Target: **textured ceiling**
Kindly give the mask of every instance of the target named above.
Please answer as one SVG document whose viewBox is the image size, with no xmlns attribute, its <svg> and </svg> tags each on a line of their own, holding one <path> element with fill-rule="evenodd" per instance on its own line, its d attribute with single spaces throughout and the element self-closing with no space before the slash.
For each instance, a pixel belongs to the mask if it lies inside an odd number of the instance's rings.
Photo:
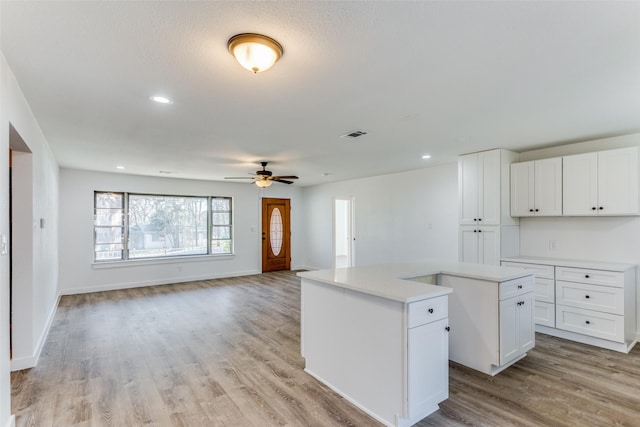
<svg viewBox="0 0 640 427">
<path fill-rule="evenodd" d="M 502 2 L 460 1 L 362 2 L 194 2 L 170 1 L 0 2 L 2 49 L 58 161 L 64 167 L 116 172 L 115 165 L 125 165 L 125 173 L 156 175 L 169 170 L 172 177 L 215 180 L 256 171 L 260 160 L 268 160 L 275 174 L 297 174 L 304 185 L 410 170 L 453 161 L 458 154 L 499 147 L 521 150 L 640 131 L 640 1 Z M 273 37 L 284 46 L 284 57 L 270 71 L 254 75 L 243 69 L 225 49 L 228 38 L 240 32 L 259 32 Z M 164 94 L 175 100 L 172 105 L 158 105 L 148 100 L 153 94 Z M 357 128 L 369 133 L 353 141 L 338 137 Z M 429 161 L 419 158 L 426 153 L 433 155 Z"/>
</svg>

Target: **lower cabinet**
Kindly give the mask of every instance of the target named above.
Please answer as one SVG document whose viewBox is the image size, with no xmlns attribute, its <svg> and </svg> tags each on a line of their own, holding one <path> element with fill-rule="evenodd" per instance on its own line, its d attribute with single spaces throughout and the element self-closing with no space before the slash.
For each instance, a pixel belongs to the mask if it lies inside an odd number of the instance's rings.
<svg viewBox="0 0 640 427">
<path fill-rule="evenodd" d="M 500 365 L 504 364 L 518 357 L 534 347 L 535 343 L 535 334 L 533 318 L 534 309 L 533 304 L 533 293 L 529 292 L 524 294 L 504 300 L 500 301 Z"/>
<path fill-rule="evenodd" d="M 534 317 L 537 331 L 588 344 L 628 353 L 636 342 L 636 265 L 520 257 L 505 259 L 500 263 L 504 266 L 522 268 L 536 273 L 536 284 Z"/>
<path fill-rule="evenodd" d="M 412 328 L 408 330 L 408 397 L 409 419 L 414 418 L 428 412 L 435 405 L 448 397 L 448 380 L 449 376 L 448 365 L 448 345 L 449 341 L 448 324 L 448 318 Z"/>
</svg>

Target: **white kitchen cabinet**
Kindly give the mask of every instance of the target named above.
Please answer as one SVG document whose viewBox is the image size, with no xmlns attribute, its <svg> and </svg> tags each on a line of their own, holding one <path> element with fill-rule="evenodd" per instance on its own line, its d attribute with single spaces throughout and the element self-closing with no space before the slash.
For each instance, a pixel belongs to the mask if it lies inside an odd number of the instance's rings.
<svg viewBox="0 0 640 427">
<path fill-rule="evenodd" d="M 496 226 L 478 227 L 480 226 L 464 226 L 460 228 L 460 261 L 465 262 L 495 265 L 499 265 L 500 255 L 500 227 Z"/>
<path fill-rule="evenodd" d="M 535 316 L 536 331 L 571 340 L 628 353 L 637 341 L 636 330 L 636 265 L 569 260 L 563 260 L 529 257 L 502 259 L 501 265 L 524 268 L 528 271 L 536 271 Z M 551 282 L 555 289 L 555 301 L 551 302 L 547 295 Z M 555 272 L 550 272 L 551 267 Z"/>
<path fill-rule="evenodd" d="M 512 164 L 510 184 L 511 215 L 515 217 L 540 216 L 562 216 L 562 157 L 531 161 Z"/>
<path fill-rule="evenodd" d="M 383 287 L 385 296 L 379 296 L 380 284 L 376 283 L 377 274 L 369 281 L 370 287 L 349 283 L 326 282 L 320 271 L 301 273 L 301 353 L 305 360 L 305 371 L 332 389 L 384 425 L 399 427 L 409 427 L 438 409 L 438 404 L 448 398 L 448 295 L 452 290 L 423 284 L 417 288 L 409 282 L 393 283 L 393 278 L 389 279 L 388 287 Z M 331 277 L 336 278 L 335 271 L 331 270 Z M 349 289 L 352 285 L 361 290 Z M 413 298 L 425 298 L 414 302 Z"/>
<path fill-rule="evenodd" d="M 518 357 L 534 347 L 535 342 L 533 292 L 527 292 L 505 300 L 500 301 L 500 363 L 504 364 Z"/>
<path fill-rule="evenodd" d="M 639 171 L 640 156 L 638 152 L 639 146 L 619 149 L 573 155 L 563 157 L 563 215 L 571 216 L 592 215 L 633 215 L 640 214 Z"/>
<path fill-rule="evenodd" d="M 448 397 L 448 386 L 449 382 L 448 361 L 449 331 L 447 318 L 415 327 L 408 330 L 408 399 L 409 419 L 415 418 L 430 411 L 436 402 L 440 402 Z"/>
<path fill-rule="evenodd" d="M 535 341 L 533 313 L 533 304 L 534 275 L 529 275 L 517 279 L 498 282 L 459 277 L 442 276 L 439 283 L 443 286 L 451 287 L 455 291 L 449 297 L 449 323 L 451 327 L 449 338 L 449 359 L 453 361 L 491 375 L 495 375 L 525 356 L 527 351 L 534 347 Z"/>
<path fill-rule="evenodd" d="M 511 225 L 519 223 L 509 215 L 509 165 L 517 159 L 518 154 L 505 150 L 498 149 L 463 155 L 459 157 L 458 168 L 459 202 L 459 225 Z"/>
</svg>

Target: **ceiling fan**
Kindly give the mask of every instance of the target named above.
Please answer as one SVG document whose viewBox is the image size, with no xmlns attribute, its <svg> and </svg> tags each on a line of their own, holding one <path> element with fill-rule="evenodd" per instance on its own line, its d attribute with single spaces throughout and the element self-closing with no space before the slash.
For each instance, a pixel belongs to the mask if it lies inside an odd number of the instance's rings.
<svg viewBox="0 0 640 427">
<path fill-rule="evenodd" d="M 286 184 L 291 184 L 294 182 L 290 179 L 298 179 L 298 177 L 293 175 L 285 176 L 274 176 L 271 171 L 265 169 L 268 163 L 269 162 L 264 161 L 260 162 L 262 170 L 257 170 L 254 177 L 226 177 L 223 179 L 253 179 L 252 183 L 255 183 L 258 187 L 265 188 L 270 187 L 273 181 L 280 182 Z"/>
</svg>

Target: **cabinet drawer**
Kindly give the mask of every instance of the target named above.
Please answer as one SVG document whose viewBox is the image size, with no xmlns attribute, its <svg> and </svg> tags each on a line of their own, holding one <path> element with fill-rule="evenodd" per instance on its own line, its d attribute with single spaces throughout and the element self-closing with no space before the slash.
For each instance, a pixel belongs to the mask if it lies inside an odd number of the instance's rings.
<svg viewBox="0 0 640 427">
<path fill-rule="evenodd" d="M 624 288 L 620 288 L 561 281 L 556 281 L 556 291 L 558 304 L 621 315 L 624 315 Z"/>
<path fill-rule="evenodd" d="M 534 305 L 534 323 L 555 328 L 555 304 L 543 302 L 536 301 Z"/>
<path fill-rule="evenodd" d="M 536 301 L 551 303 L 555 303 L 555 284 L 553 279 L 535 278 L 535 285 L 534 296 Z"/>
<path fill-rule="evenodd" d="M 624 316 L 616 315 L 560 305 L 556 305 L 556 328 L 617 342 L 624 343 Z"/>
<path fill-rule="evenodd" d="M 425 324 L 448 317 L 448 297 L 441 297 L 414 302 L 408 305 L 408 328 L 411 328 Z"/>
<path fill-rule="evenodd" d="M 624 287 L 624 273 L 602 270 L 588 269 L 565 267 L 556 267 L 556 280 L 594 284 L 616 287 Z"/>
<path fill-rule="evenodd" d="M 523 263 L 506 261 L 502 261 L 501 265 L 506 267 L 521 268 L 526 270 L 535 274 L 537 278 L 554 279 L 554 265 L 543 265 Z"/>
<path fill-rule="evenodd" d="M 534 285 L 534 276 L 530 276 L 521 278 L 507 281 L 499 283 L 499 300 L 503 300 L 522 294 L 533 291 L 535 286 Z"/>
</svg>

